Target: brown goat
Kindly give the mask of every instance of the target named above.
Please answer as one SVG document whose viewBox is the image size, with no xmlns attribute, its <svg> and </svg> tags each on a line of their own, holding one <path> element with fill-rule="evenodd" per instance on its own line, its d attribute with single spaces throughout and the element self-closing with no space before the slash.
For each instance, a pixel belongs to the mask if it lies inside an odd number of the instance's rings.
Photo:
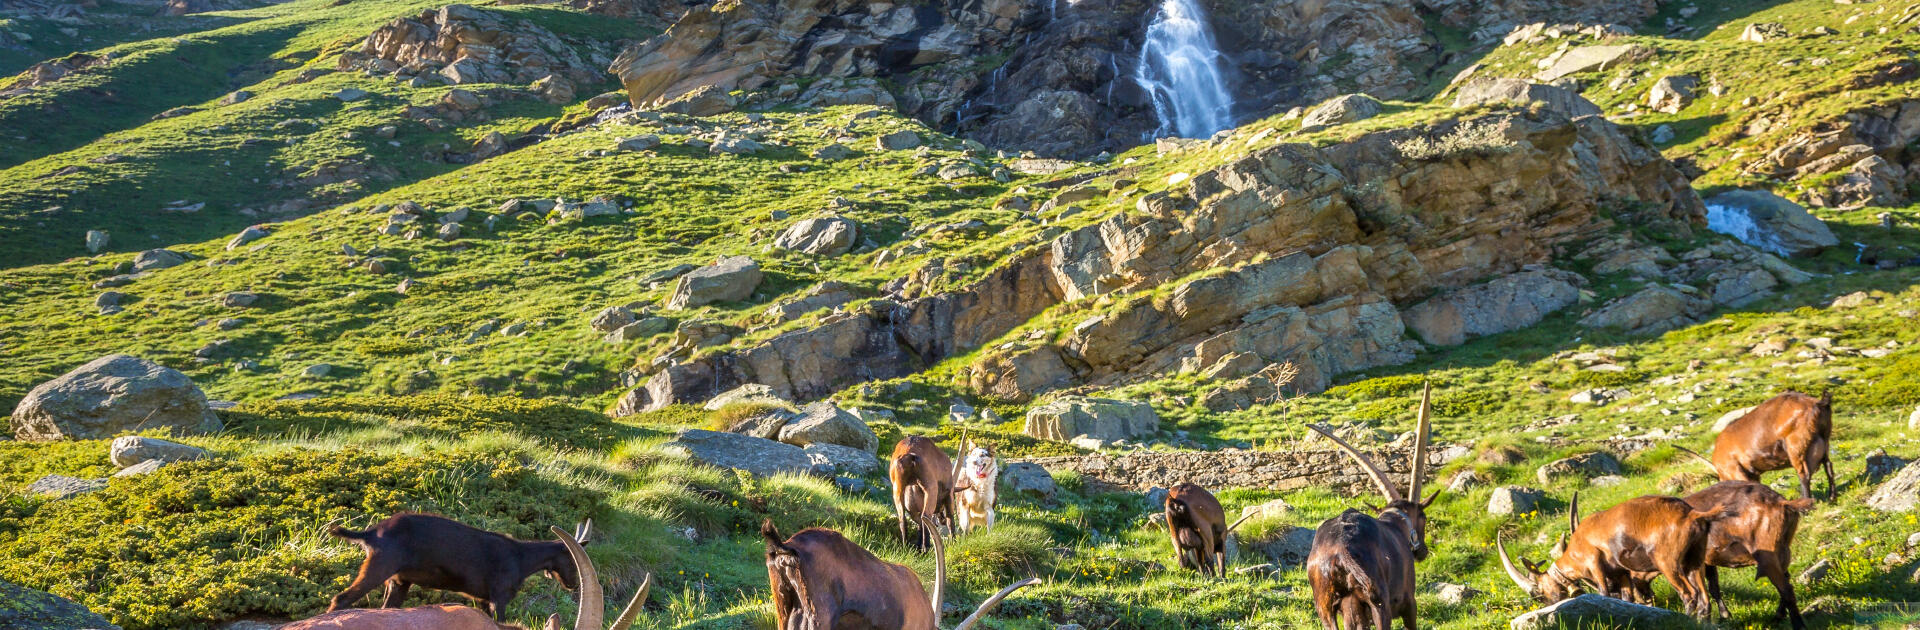
<svg viewBox="0 0 1920 630">
<path fill-rule="evenodd" d="M 1763 473 L 1791 467 L 1798 475 L 1801 497 L 1812 497 L 1812 474 L 1823 468 L 1829 485 L 1826 499 L 1831 501 L 1835 490 L 1835 480 L 1829 452 L 1832 429 L 1832 400 L 1830 391 L 1817 399 L 1803 393 L 1788 391 L 1766 401 L 1730 424 L 1717 436 L 1709 463 L 1723 481 L 1740 481 L 1761 482 Z"/>
<path fill-rule="evenodd" d="M 360 532 L 333 526 L 331 535 L 356 542 L 367 554 L 353 582 L 330 601 L 329 612 L 348 608 L 376 586 L 386 586 L 381 608 L 394 608 L 403 602 L 411 586 L 455 591 L 473 598 L 495 620 L 505 619 L 505 609 L 527 577 L 540 572 L 548 573 L 570 591 L 578 590 L 578 571 L 565 543 L 570 541 L 522 541 L 430 514 L 404 513 L 391 516 Z M 584 542 L 590 531 L 590 524 L 574 532 L 579 542 Z"/>
<path fill-rule="evenodd" d="M 954 504 L 955 468 L 950 457 L 930 439 L 920 436 L 908 436 L 897 443 L 889 462 L 889 476 L 893 486 L 892 496 L 901 540 L 923 550 L 927 548 L 929 538 L 939 536 L 938 526 L 951 527 L 954 522 Z M 930 518 L 937 526 L 933 529 L 921 528 L 918 538 L 909 539 L 907 527 L 910 520 L 918 524 L 923 516 Z"/>
<path fill-rule="evenodd" d="M 353 609 L 334 611 L 282 626 L 279 630 L 415 630 L 421 628 L 433 628 L 437 630 L 512 630 L 519 627 L 497 623 L 485 613 L 473 608 L 450 604 L 442 604 L 400 609 Z M 554 528 L 579 571 L 576 583 L 581 584 L 575 630 L 599 630 L 604 616 L 604 601 L 596 570 L 582 548 L 563 532 Z M 649 589 L 652 576 L 647 574 L 633 598 L 608 630 L 627 630 L 633 624 Z M 558 614 L 549 617 L 545 626 L 546 630 L 561 630 Z"/>
<path fill-rule="evenodd" d="M 1346 442 L 1314 426 L 1308 427 L 1331 440 L 1354 459 L 1370 477 L 1388 503 L 1372 516 L 1351 508 L 1319 525 L 1306 564 L 1308 580 L 1313 592 L 1315 610 L 1324 628 L 1355 630 L 1368 626 L 1388 630 L 1392 618 L 1399 618 L 1407 630 L 1417 628 L 1414 563 L 1427 557 L 1425 509 L 1438 497 L 1438 489 L 1423 501 L 1419 497 L 1427 465 L 1426 450 L 1430 426 L 1430 385 L 1424 389 L 1418 413 L 1408 491 L 1404 495 L 1371 460 Z"/>
<path fill-rule="evenodd" d="M 1708 596 L 1719 608 L 1720 616 L 1724 618 L 1729 614 L 1719 584 L 1717 568 L 1755 567 L 1757 575 L 1770 581 L 1778 593 L 1778 603 L 1773 622 L 1787 617 L 1795 630 L 1806 629 L 1788 573 L 1792 544 L 1801 515 L 1814 508 L 1815 499 L 1805 497 L 1790 501 L 1766 485 L 1747 481 L 1723 481 L 1683 499 L 1696 510 L 1733 510 L 1734 516 L 1714 521 L 1709 528 L 1703 572 Z M 1651 600 L 1650 582 L 1658 574 L 1635 572 L 1635 594 L 1643 600 Z"/>
<path fill-rule="evenodd" d="M 946 573 L 943 540 L 936 534 L 931 539 L 935 561 L 935 579 L 931 598 L 922 587 L 918 576 L 908 567 L 884 561 L 837 532 L 822 528 L 808 528 L 783 541 L 771 520 L 764 521 L 760 530 L 767 545 L 766 560 L 778 630 L 937 630 Z M 976 624 L 982 616 L 1015 590 L 1042 582 L 1037 578 L 1029 578 L 1006 587 L 982 603 L 956 630 L 966 630 Z M 917 519 L 926 531 L 934 530 L 930 518 L 921 514 Z"/>
<path fill-rule="evenodd" d="M 1512 580 L 1542 603 L 1551 604 L 1577 595 L 1585 583 L 1598 589 L 1603 595 L 1625 600 L 1642 600 L 1646 594 L 1632 579 L 1635 572 L 1656 574 L 1667 579 L 1680 592 L 1688 614 L 1702 619 L 1710 612 L 1702 577 L 1711 523 L 1735 515 L 1731 509 L 1698 510 L 1682 499 L 1664 496 L 1641 496 L 1580 520 L 1577 494 L 1568 513 L 1573 530 L 1561 540 L 1551 567 L 1544 570 L 1524 557 L 1525 573 L 1515 567 L 1498 536 L 1496 543 L 1503 566 Z"/>
<path fill-rule="evenodd" d="M 1202 487 L 1191 483 L 1182 483 L 1172 488 L 1164 502 L 1165 519 L 1180 567 L 1196 570 L 1204 575 L 1224 577 L 1226 523 L 1224 510 L 1216 497 Z"/>
</svg>

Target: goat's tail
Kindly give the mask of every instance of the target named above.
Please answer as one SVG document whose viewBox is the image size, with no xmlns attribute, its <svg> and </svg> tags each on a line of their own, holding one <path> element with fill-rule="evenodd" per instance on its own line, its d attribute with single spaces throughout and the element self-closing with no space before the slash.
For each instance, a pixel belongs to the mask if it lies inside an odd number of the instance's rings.
<svg viewBox="0 0 1920 630">
<path fill-rule="evenodd" d="M 1688 454 L 1697 459 L 1711 468 L 1715 466 L 1711 459 L 1694 450 L 1676 444 L 1672 446 L 1677 450 Z"/>
<path fill-rule="evenodd" d="M 1785 507 L 1790 511 L 1797 514 L 1804 514 L 1812 511 L 1816 504 L 1815 498 L 1802 498 L 1784 502 Z"/>
<path fill-rule="evenodd" d="M 328 531 L 329 534 L 339 538 L 358 541 L 363 541 L 372 538 L 372 530 L 351 530 L 338 526 L 333 526 Z"/>
<path fill-rule="evenodd" d="M 1739 509 L 1732 505 L 1725 505 L 1713 510 L 1697 510 L 1690 513 L 1688 518 L 1696 522 L 1709 523 L 1736 516 L 1740 513 Z"/>
</svg>

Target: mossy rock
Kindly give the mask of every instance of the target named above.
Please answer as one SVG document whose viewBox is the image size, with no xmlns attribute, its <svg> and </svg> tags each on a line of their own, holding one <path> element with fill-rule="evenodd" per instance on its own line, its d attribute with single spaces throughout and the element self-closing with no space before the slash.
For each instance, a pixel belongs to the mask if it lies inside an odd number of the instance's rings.
<svg viewBox="0 0 1920 630">
<path fill-rule="evenodd" d="M 45 592 L 23 587 L 0 579 L 0 628 L 31 628 L 47 630 L 119 628 L 79 603 Z"/>
</svg>

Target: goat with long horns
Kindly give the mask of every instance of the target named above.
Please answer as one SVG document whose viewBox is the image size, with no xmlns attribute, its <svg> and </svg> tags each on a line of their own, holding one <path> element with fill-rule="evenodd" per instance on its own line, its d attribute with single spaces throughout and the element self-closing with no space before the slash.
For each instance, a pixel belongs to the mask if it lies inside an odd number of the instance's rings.
<svg viewBox="0 0 1920 630">
<path fill-rule="evenodd" d="M 1419 496 L 1427 466 L 1426 450 L 1430 426 L 1431 384 L 1423 392 L 1418 414 L 1408 491 L 1404 495 L 1369 458 L 1341 439 L 1316 427 L 1308 427 L 1333 441 L 1362 467 L 1388 502 L 1382 507 L 1370 507 L 1377 517 L 1351 508 L 1319 525 L 1305 566 L 1314 597 L 1314 607 L 1324 629 L 1344 628 L 1351 630 L 1370 626 L 1386 630 L 1397 616 L 1408 630 L 1416 628 L 1415 563 L 1428 555 L 1425 533 L 1427 522 L 1424 510 L 1438 497 L 1439 489 L 1422 501 Z"/>
<path fill-rule="evenodd" d="M 946 576 L 944 545 L 930 517 L 923 514 L 916 518 L 924 531 L 929 532 L 935 564 L 935 580 L 930 598 L 911 568 L 885 561 L 832 529 L 807 528 L 783 540 L 770 519 L 760 529 L 767 545 L 766 560 L 778 630 L 864 630 L 868 629 L 937 630 Z M 1017 589 L 1041 583 L 1039 578 L 1028 578 L 1006 587 L 983 602 L 956 630 L 968 630 L 998 603 Z"/>
</svg>

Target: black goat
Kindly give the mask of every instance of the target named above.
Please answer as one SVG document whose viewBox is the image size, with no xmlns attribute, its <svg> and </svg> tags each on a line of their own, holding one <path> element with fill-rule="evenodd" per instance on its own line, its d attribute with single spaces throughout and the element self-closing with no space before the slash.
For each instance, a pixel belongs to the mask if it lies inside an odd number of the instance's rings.
<svg viewBox="0 0 1920 630">
<path fill-rule="evenodd" d="M 359 543 L 367 554 L 353 582 L 330 601 L 329 612 L 349 607 L 374 588 L 385 583 L 384 609 L 400 606 L 412 585 L 458 592 L 473 598 L 492 618 L 503 621 L 506 607 L 528 576 L 545 571 L 571 591 L 579 589 L 578 568 L 562 541 L 522 541 L 430 514 L 398 513 L 361 532 L 333 526 L 329 534 Z M 585 545 L 591 526 L 590 521 L 576 530 L 575 541 Z"/>
</svg>

